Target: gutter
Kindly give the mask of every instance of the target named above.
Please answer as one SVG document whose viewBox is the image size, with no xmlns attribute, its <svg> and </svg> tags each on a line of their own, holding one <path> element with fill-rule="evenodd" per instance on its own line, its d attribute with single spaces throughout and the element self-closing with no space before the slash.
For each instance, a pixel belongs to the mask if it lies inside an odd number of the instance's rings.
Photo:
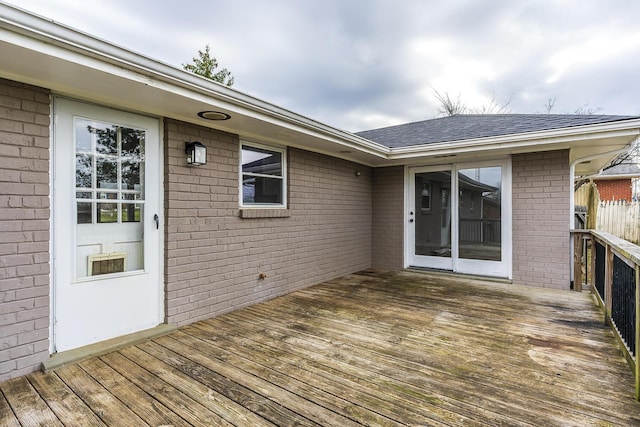
<svg viewBox="0 0 640 427">
<path fill-rule="evenodd" d="M 575 225 L 575 194 L 574 190 L 575 174 L 575 166 L 580 163 L 597 159 L 602 157 L 615 156 L 627 152 L 632 143 L 621 149 L 614 150 L 609 152 L 592 155 L 576 159 L 570 163 L 570 188 L 569 201 L 570 205 L 569 214 L 569 230 L 573 230 Z M 570 242 L 570 280 L 573 288 L 575 279 L 574 266 L 574 247 L 571 236 L 569 236 Z"/>
<path fill-rule="evenodd" d="M 257 113 L 280 120 L 309 131 L 317 132 L 331 139 L 336 139 L 343 144 L 352 143 L 357 149 L 385 158 L 389 151 L 388 147 L 306 117 L 192 73 L 178 69 L 165 63 L 137 53 L 46 18 L 39 16 L 28 11 L 0 1 L 0 26 L 23 36 L 95 59 L 140 75 L 145 78 L 145 83 L 154 87 L 153 80 L 183 89 Z"/>
<path fill-rule="evenodd" d="M 633 144 L 633 142 L 623 148 L 604 153 L 595 154 L 581 158 L 576 159 L 570 163 L 570 200 L 569 225 L 569 229 L 574 229 L 575 203 L 575 195 L 574 191 L 575 173 L 575 169 L 576 165 L 583 162 L 590 161 L 603 157 L 616 156 L 625 152 L 628 151 L 629 147 Z"/>
<path fill-rule="evenodd" d="M 473 152 L 526 149 L 536 145 L 543 151 L 545 146 L 555 146 L 551 149 L 569 148 L 569 144 L 578 140 L 638 136 L 640 132 L 640 118 L 593 125 L 525 133 L 395 148 L 391 148 L 346 131 L 335 128 L 228 87 L 146 56 L 131 51 L 88 34 L 0 1 L 0 27 L 29 40 L 36 40 L 49 49 L 58 48 L 113 67 L 131 74 L 120 73 L 121 77 L 139 81 L 149 86 L 196 99 L 198 95 L 239 108 L 247 115 L 272 123 L 282 122 L 280 126 L 311 135 L 315 134 L 329 141 L 388 161 L 430 156 L 443 156 Z M 111 69 L 111 73 L 119 74 Z"/>
<path fill-rule="evenodd" d="M 390 148 L 389 159 L 398 159 L 416 157 L 427 154 L 438 155 L 446 155 L 471 152 L 486 151 L 498 149 L 515 149 L 536 146 L 543 147 L 547 145 L 567 144 L 565 148 L 569 148 L 568 144 L 572 143 L 578 139 L 582 141 L 603 138 L 640 136 L 640 119 L 630 119 L 615 122 L 596 124 L 591 125 L 531 132 L 465 140 L 426 144 L 407 147 Z M 607 153 L 598 155 L 598 157 L 606 156 Z"/>
</svg>

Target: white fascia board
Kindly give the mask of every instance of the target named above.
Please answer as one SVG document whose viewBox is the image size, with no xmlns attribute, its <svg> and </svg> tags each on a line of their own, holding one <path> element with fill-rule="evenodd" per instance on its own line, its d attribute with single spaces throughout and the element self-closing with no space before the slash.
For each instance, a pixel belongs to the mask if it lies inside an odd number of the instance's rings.
<svg viewBox="0 0 640 427">
<path fill-rule="evenodd" d="M 385 157 L 389 150 L 384 146 L 353 134 L 324 124 L 205 78 L 131 51 L 87 34 L 4 3 L 0 3 L 0 32 L 2 40 L 81 65 L 134 81 L 188 98 L 208 103 L 215 99 L 216 105 L 233 112 L 269 122 L 284 128 L 329 140 L 346 148 L 363 151 L 381 158 Z"/>
<path fill-rule="evenodd" d="M 595 181 L 615 180 L 618 179 L 626 179 L 639 178 L 640 174 L 631 174 L 609 175 L 603 175 L 595 174 L 597 175 L 593 175 L 585 177 L 585 178 L 589 178 L 594 180 Z"/>
<path fill-rule="evenodd" d="M 483 151 L 504 150 L 510 150 L 524 152 L 531 148 L 536 148 L 536 151 L 543 151 L 551 149 L 557 149 L 570 148 L 571 144 L 576 142 L 609 138 L 633 138 L 640 135 L 640 120 L 626 120 L 622 121 L 575 127 L 500 136 L 439 143 L 435 143 L 416 146 L 393 148 L 387 158 L 392 159 L 410 158 L 427 155 L 435 155 L 439 156 Z"/>
<path fill-rule="evenodd" d="M 397 148 L 390 148 L 348 132 L 337 129 L 236 90 L 148 57 L 133 52 L 95 37 L 15 7 L 0 2 L 0 40 L 131 81 L 138 82 L 153 88 L 207 104 L 214 102 L 216 106 L 232 112 L 273 124 L 282 128 L 319 138 L 350 150 L 357 150 L 383 160 L 398 160 L 419 157 L 508 150 L 537 151 L 566 148 L 572 143 L 592 139 L 639 135 L 640 120 L 634 120 L 494 137 Z"/>
</svg>

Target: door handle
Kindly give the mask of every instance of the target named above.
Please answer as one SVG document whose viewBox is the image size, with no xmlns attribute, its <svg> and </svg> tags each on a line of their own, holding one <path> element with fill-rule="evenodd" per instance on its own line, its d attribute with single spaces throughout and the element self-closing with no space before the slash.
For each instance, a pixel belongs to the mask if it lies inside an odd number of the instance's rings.
<svg viewBox="0 0 640 427">
<path fill-rule="evenodd" d="M 155 223 L 156 229 L 159 229 L 159 216 L 156 214 L 155 213 L 153 219 Z"/>
</svg>

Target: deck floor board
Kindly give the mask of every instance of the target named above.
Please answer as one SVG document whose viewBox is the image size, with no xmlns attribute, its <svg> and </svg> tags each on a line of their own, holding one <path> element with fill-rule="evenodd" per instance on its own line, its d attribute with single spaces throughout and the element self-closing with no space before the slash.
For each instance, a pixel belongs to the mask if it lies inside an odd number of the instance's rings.
<svg viewBox="0 0 640 427">
<path fill-rule="evenodd" d="M 182 327 L 176 332 L 46 373 L 35 373 L 0 384 L 0 426 L 36 425 L 201 426 L 211 425 L 258 426 L 497 426 L 577 426 L 640 425 L 640 403 L 634 399 L 634 377 L 590 294 L 525 287 L 410 271 L 396 272 L 368 270 L 330 281 L 221 316 Z"/>
</svg>

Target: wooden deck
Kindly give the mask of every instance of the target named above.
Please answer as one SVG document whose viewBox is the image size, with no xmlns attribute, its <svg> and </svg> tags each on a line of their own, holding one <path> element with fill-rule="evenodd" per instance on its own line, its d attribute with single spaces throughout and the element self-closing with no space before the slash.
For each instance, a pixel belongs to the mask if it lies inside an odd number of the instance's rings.
<svg viewBox="0 0 640 427">
<path fill-rule="evenodd" d="M 379 425 L 384 426 L 496 425 L 575 426 L 640 425 L 640 403 L 634 400 L 634 378 L 589 294 L 553 291 L 406 272 L 364 271 L 216 318 L 181 328 L 172 334 L 47 373 L 37 373 L 0 384 L 0 426 L 212 426 L 217 425 L 256 426 L 314 425 L 335 426 Z"/>
</svg>

